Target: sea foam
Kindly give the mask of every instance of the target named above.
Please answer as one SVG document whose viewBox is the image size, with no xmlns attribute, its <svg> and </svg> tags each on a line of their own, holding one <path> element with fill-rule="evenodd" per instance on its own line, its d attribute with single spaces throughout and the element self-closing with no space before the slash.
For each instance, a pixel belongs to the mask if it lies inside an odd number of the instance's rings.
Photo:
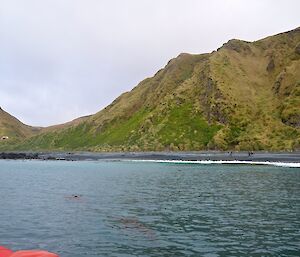
<svg viewBox="0 0 300 257">
<path fill-rule="evenodd" d="M 268 165 L 281 167 L 300 168 L 300 164 L 299 162 L 295 163 L 291 162 L 280 162 L 260 161 L 250 161 L 230 160 L 131 160 L 129 161 L 138 162 L 147 162 L 164 163 L 185 164 L 202 164 L 206 165 L 213 164 L 233 164 L 254 165 Z"/>
</svg>

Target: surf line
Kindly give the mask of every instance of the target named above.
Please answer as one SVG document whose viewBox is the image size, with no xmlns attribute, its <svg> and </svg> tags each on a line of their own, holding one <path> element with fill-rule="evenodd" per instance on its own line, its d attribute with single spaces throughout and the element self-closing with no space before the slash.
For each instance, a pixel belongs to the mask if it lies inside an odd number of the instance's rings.
<svg viewBox="0 0 300 257">
<path fill-rule="evenodd" d="M 212 164 L 234 164 L 255 165 L 266 165 L 282 167 L 299 168 L 300 168 L 300 163 L 284 162 L 280 162 L 260 161 L 247 161 L 231 160 L 233 161 L 225 160 L 197 160 L 193 161 L 187 160 L 123 160 L 121 161 L 140 162 L 163 163 L 185 164 L 203 164 L 207 165 Z"/>
</svg>

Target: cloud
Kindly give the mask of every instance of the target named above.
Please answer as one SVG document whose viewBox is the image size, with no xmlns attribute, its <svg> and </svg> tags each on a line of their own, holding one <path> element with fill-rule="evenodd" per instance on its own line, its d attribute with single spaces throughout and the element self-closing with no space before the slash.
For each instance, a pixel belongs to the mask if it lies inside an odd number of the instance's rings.
<svg viewBox="0 0 300 257">
<path fill-rule="evenodd" d="M 153 74 L 165 65 L 167 61 L 182 52 L 199 53 L 210 52 L 232 38 L 239 38 L 247 40 L 254 40 L 299 26 L 300 18 L 298 11 L 300 7 L 299 1 L 294 0 L 278 1 L 264 0 L 243 1 L 235 0 L 213 0 L 209 1 L 199 0 L 83 0 L 29 0 L 25 1 L 13 0 L 2 0 L 0 7 L 0 105 L 26 123 L 34 125 L 49 125 L 64 122 L 80 116 L 97 112 L 120 94 L 133 88 L 140 80 Z"/>
</svg>

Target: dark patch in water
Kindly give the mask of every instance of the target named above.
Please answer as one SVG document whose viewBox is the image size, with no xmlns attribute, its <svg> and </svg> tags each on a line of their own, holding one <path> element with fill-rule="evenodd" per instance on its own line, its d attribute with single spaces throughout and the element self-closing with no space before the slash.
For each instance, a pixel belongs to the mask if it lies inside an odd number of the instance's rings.
<svg viewBox="0 0 300 257">
<path fill-rule="evenodd" d="M 66 196 L 65 199 L 72 200 L 77 200 L 75 201 L 79 200 L 78 201 L 82 200 L 82 195 L 81 195 L 74 194 L 70 196 Z"/>
<path fill-rule="evenodd" d="M 116 226 L 120 229 L 130 229 L 132 230 L 143 234 L 150 239 L 153 240 L 155 239 L 155 232 L 148 226 L 142 222 L 136 217 L 122 217 L 115 220 L 122 226 Z"/>
</svg>

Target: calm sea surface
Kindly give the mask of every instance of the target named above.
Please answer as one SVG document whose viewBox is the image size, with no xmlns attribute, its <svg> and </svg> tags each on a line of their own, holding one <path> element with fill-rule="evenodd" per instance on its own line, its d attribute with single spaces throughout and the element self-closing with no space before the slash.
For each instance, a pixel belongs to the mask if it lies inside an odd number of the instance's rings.
<svg viewBox="0 0 300 257">
<path fill-rule="evenodd" d="M 0 161 L 0 244 L 13 249 L 45 249 L 58 253 L 61 257 L 128 256 L 300 256 L 300 168 L 286 168 L 266 166 L 174 164 L 162 163 L 117 162 L 110 161 L 92 162 L 37 161 Z M 72 195 L 80 196 L 75 199 Z"/>
</svg>

